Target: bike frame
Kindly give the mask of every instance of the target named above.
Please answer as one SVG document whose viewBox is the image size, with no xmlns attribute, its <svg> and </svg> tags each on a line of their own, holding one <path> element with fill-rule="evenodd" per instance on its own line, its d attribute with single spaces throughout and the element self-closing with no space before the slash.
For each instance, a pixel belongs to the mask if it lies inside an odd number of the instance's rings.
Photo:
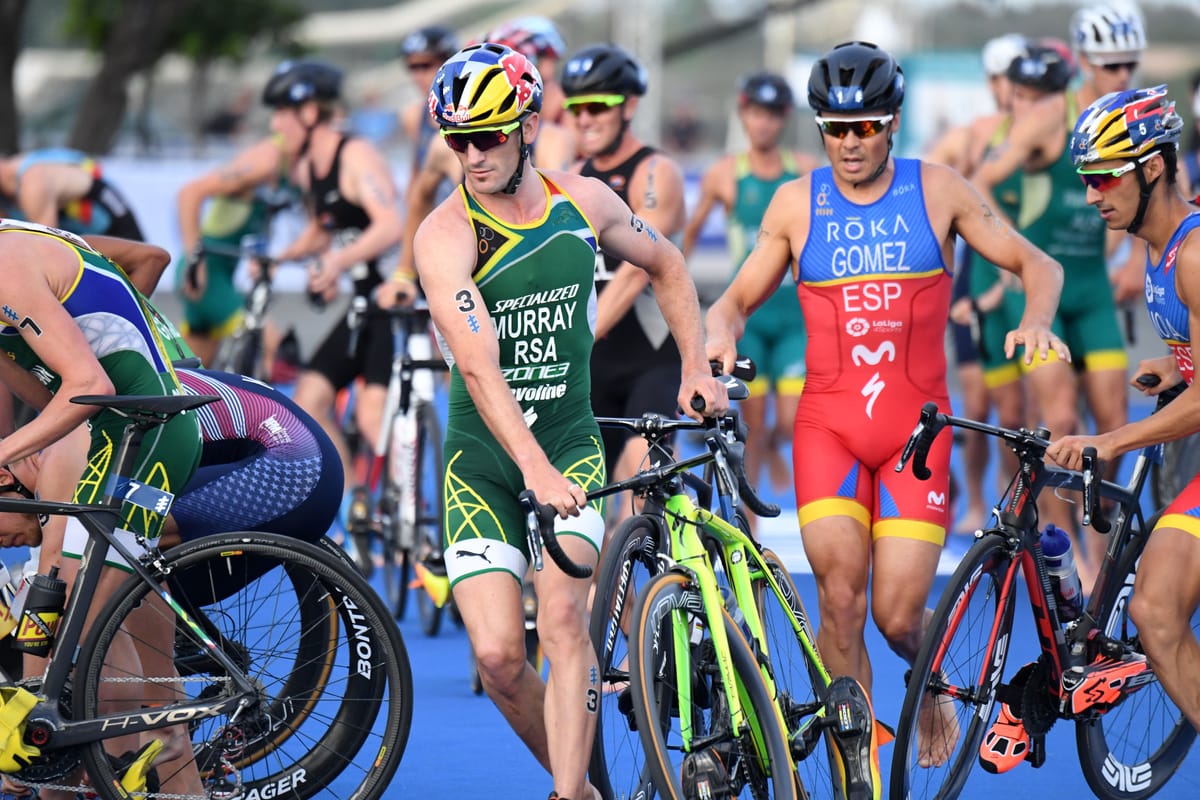
<svg viewBox="0 0 1200 800">
<path fill-rule="evenodd" d="M 131 468 L 144 433 L 135 422 L 127 426 L 116 459 L 118 467 L 106 490 L 102 504 L 91 505 L 0 497 L 0 512 L 77 516 L 89 534 L 78 573 L 51 650 L 37 702 L 26 719 L 38 723 L 38 730 L 31 737 L 38 746 L 48 749 L 69 747 L 223 714 L 246 702 L 257 690 L 243 671 L 184 610 L 182 606 L 156 579 L 146 564 L 132 554 L 113 533 L 120 521 L 120 509 L 130 482 L 125 475 Z M 178 618 L 208 647 L 208 655 L 224 669 L 237 691 L 225 700 L 181 702 L 165 713 L 149 709 L 129 714 L 118 713 L 79 721 L 65 720 L 58 707 L 69 676 L 73 670 L 89 608 L 104 569 L 106 547 L 113 547 L 126 561 L 134 573 L 151 586 Z M 161 570 L 162 560 L 157 554 L 148 563 Z"/>
<path fill-rule="evenodd" d="M 1096 583 L 1079 618 L 1063 625 L 1042 551 L 1037 523 L 1036 499 L 1045 488 L 1084 490 L 1083 474 L 1044 465 L 1032 451 L 1018 452 L 1020 467 L 993 513 L 999 524 L 978 534 L 977 538 L 997 536 L 1005 538 L 1011 559 L 997 601 L 998 613 L 985 650 L 985 670 L 993 670 L 1000 650 L 1008 645 L 998 637 L 1006 616 L 1013 614 L 1018 572 L 1024 577 L 1041 651 L 1049 668 L 1049 683 L 1059 701 L 1059 714 L 1064 718 L 1077 718 L 1065 708 L 1061 677 L 1070 670 L 1084 667 L 1089 663 L 1088 641 L 1099 632 L 1100 603 L 1114 591 L 1123 589 L 1126 576 L 1113 574 L 1112 569 L 1128 546 L 1143 547 L 1147 533 L 1138 501 L 1151 465 L 1162 445 L 1144 448 L 1137 456 L 1129 483 L 1124 486 L 1105 481 L 1098 484 L 1100 496 L 1115 500 L 1120 511 Z M 994 433 L 990 426 L 947 416 L 948 424 Z M 978 702 L 978 698 L 958 687 L 944 686 L 941 691 L 960 700 Z M 952 640 L 962 617 L 954 618 L 943 640 Z M 980 675 L 980 684 L 1000 681 L 1000 675 Z M 933 661 L 933 673 L 940 672 L 944 650 Z M 1121 580 L 1122 587 L 1113 586 L 1114 580 Z M 1096 711 L 1084 712 L 1095 717 Z M 1135 531 L 1133 521 L 1140 523 Z"/>
</svg>

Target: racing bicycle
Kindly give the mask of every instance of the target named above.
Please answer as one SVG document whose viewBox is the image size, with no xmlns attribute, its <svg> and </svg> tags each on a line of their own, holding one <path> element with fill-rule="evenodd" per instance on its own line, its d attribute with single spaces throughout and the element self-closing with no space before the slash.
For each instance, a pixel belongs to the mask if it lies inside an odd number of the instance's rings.
<svg viewBox="0 0 1200 800">
<path fill-rule="evenodd" d="M 21 681 L 0 675 L 0 716 L 9 733 L 0 744 L 0 769 L 26 786 L 95 793 L 104 800 L 126 800 L 173 785 L 194 786 L 193 763 L 203 788 L 168 791 L 166 796 L 181 798 L 243 797 L 348 798 L 374 800 L 385 794 L 403 753 L 412 719 L 412 679 L 404 643 L 388 611 L 368 585 L 332 544 L 313 544 L 274 534 L 246 532 L 207 536 L 162 552 L 152 548 L 136 557 L 115 533 L 125 503 L 148 513 L 165 513 L 172 496 L 129 479 L 145 432 L 177 414 L 218 399 L 210 396 L 87 396 L 71 401 L 112 410 L 129 419 L 114 458 L 115 470 L 102 503 L 89 505 L 0 497 L 0 511 L 76 516 L 89 534 L 78 576 L 52 640 L 45 674 Z M 89 630 L 84 630 L 110 547 L 122 556 L 132 574 L 100 607 Z M 78 783 L 82 764 L 89 783 Z"/>
<path fill-rule="evenodd" d="M 661 460 L 631 478 L 589 493 L 589 499 L 630 490 L 643 500 L 643 512 L 632 517 L 606 545 L 592 610 L 591 633 L 600 661 L 602 692 L 589 776 L 605 798 L 664 796 L 806 797 L 808 791 L 829 797 L 844 782 L 852 798 L 871 797 L 878 785 L 858 741 L 870 742 L 873 719 L 864 693 L 853 679 L 832 679 L 821 662 L 814 635 L 790 574 L 775 554 L 761 548 L 749 536 L 736 508 L 739 496 L 757 515 L 776 516 L 780 509 L 762 502 L 748 485 L 742 465 L 744 438 L 735 413 L 703 422 L 668 420 L 652 414 L 638 419 L 600 418 L 601 424 L 620 425 L 646 437 Z M 663 438 L 678 430 L 704 430 L 705 452 L 675 461 L 663 447 Z M 709 511 L 714 480 L 721 513 Z M 745 384 L 731 385 L 731 400 L 745 395 Z M 691 470 L 712 464 L 712 473 L 702 479 Z M 836 780 L 831 765 L 842 764 Z"/>
<path fill-rule="evenodd" d="M 967 428 L 1000 438 L 1017 456 L 1019 466 L 994 512 L 991 526 L 980 532 L 948 583 L 927 626 L 923 641 L 909 677 L 893 756 L 891 798 L 955 798 L 963 791 L 1000 701 L 1021 721 L 1029 741 L 1024 743 L 1024 759 L 1039 768 L 1045 761 L 1045 735 L 1059 719 L 1074 723 L 1080 764 L 1088 784 L 1098 797 L 1131 800 L 1148 797 L 1160 789 L 1184 760 L 1196 733 L 1159 684 L 1145 658 L 1129 610 L 1137 565 L 1153 525 L 1143 515 L 1138 502 L 1152 462 L 1160 458 L 1161 445 L 1145 448 L 1138 455 L 1126 486 L 1100 480 L 1094 448 L 1086 448 L 1080 473 L 1046 465 L 1048 430 L 1011 430 L 939 413 L 934 403 L 926 405 L 895 469 L 900 472 L 911 458 L 915 476 L 926 480 L 930 474 L 925 462 L 929 446 L 944 427 Z M 1109 542 L 1089 601 L 1080 612 L 1056 599 L 1040 543 L 1036 500 L 1045 489 L 1083 491 L 1084 523 L 1109 536 Z M 1037 660 L 1014 671 L 1006 671 L 1020 575 L 1024 577 L 1040 649 Z M 924 745 L 918 742 L 917 721 L 923 707 L 927 715 L 941 715 L 941 723 Z M 937 765 L 921 766 L 921 747 L 939 749 Z M 1113 502 L 1112 518 L 1103 518 L 1098 511 L 1101 497 Z M 1193 617 L 1193 631 L 1200 625 L 1200 614 Z"/>
<path fill-rule="evenodd" d="M 377 536 L 381 545 L 385 595 L 396 619 L 403 619 L 407 609 L 410 584 L 423 585 L 413 574 L 446 576 L 442 554 L 442 432 L 435 401 L 435 373 L 448 370 L 446 362 L 434 354 L 429 309 L 424 302 L 385 310 L 370 306 L 365 297 L 355 297 L 347 316 L 351 333 L 350 352 L 354 352 L 360 332 L 369 317 L 385 315 L 390 322 L 393 358 L 382 417 L 382 431 L 369 458 L 369 466 L 364 480 L 353 487 L 349 524 L 360 568 L 369 575 L 374 568 L 372 539 Z M 416 595 L 422 630 L 431 637 L 438 633 L 448 596 L 434 599 L 429 592 L 418 588 Z M 371 492 L 377 497 L 372 507 Z"/>
</svg>

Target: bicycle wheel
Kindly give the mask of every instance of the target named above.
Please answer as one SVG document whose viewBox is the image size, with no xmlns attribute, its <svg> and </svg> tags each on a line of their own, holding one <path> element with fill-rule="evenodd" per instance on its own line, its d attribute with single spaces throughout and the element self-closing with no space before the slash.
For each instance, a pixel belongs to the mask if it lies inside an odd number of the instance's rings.
<svg viewBox="0 0 1200 800">
<path fill-rule="evenodd" d="M 957 797 L 977 759 L 979 747 L 991 722 L 996 688 L 1000 683 L 1006 661 L 1014 607 L 1013 585 L 1003 592 L 1012 561 L 1004 536 L 985 533 L 970 549 L 951 578 L 926 629 L 922 644 L 909 677 L 894 748 L 891 775 L 891 797 L 916 797 L 942 800 Z M 919 765 L 918 717 L 923 703 L 929 703 L 925 712 L 943 715 L 930 744 L 940 750 L 941 763 L 925 767 Z"/>
<path fill-rule="evenodd" d="M 684 573 L 670 572 L 654 577 L 636 602 L 633 620 L 633 656 L 630 673 L 634 713 L 658 796 L 677 800 L 702 795 L 703 786 L 714 796 L 780 800 L 797 797 L 794 769 L 777 709 L 770 696 L 757 660 L 740 628 L 723 608 L 721 613 L 739 686 L 733 688 L 723 684 L 705 615 L 697 612 L 704 607 L 700 594 Z M 739 731 L 730 728 L 728 692 L 736 690 L 748 717 Z M 678 674 L 685 674 L 690 686 L 681 686 Z"/>
<path fill-rule="evenodd" d="M 399 492 L 392 482 L 394 478 L 388 466 L 378 506 L 382 549 L 383 597 L 396 620 L 403 620 L 406 609 L 409 584 L 411 580 L 410 553 L 403 546 L 400 540 L 398 497 Z"/>
<path fill-rule="evenodd" d="M 312 544 L 273 534 L 245 533 L 207 537 L 169 551 L 162 560 L 172 579 L 192 588 L 186 603 L 220 634 L 216 641 L 256 687 L 244 708 L 230 716 L 187 715 L 189 725 L 160 729 L 158 737 L 168 743 L 186 733 L 192 741 L 174 748 L 196 756 L 201 782 L 196 784 L 191 759 L 162 757 L 154 764 L 165 792 L 174 796 L 207 798 L 214 795 L 372 800 L 383 796 L 402 756 L 411 723 L 412 678 L 403 642 L 386 608 L 347 562 Z M 75 713 L 78 720 L 151 707 L 166 715 L 174 702 L 221 700 L 236 696 L 230 676 L 210 657 L 184 668 L 175 666 L 178 652 L 203 652 L 206 646 L 189 627 L 179 626 L 154 588 L 133 577 L 108 601 L 83 645 L 76 673 Z M 111 758 L 137 746 L 117 738 L 87 745 L 82 753 L 95 790 L 106 800 L 115 800 L 123 794 Z M 313 625 L 305 610 L 325 606 L 324 618 Z M 330 610 L 336 610 L 336 626 L 329 623 Z"/>
<path fill-rule="evenodd" d="M 442 440 L 440 423 L 433 403 L 421 402 L 416 405 L 417 426 L 415 483 L 413 487 L 416 515 L 414 536 L 416 557 L 428 565 L 440 562 L 443 550 L 442 533 L 443 514 L 442 475 Z M 417 591 L 416 595 L 422 630 L 429 636 L 435 636 L 439 632 L 444 608 L 437 605 L 426 591 Z"/>
<path fill-rule="evenodd" d="M 605 800 L 644 796 L 652 793 L 652 780 L 633 714 L 629 678 L 629 623 L 635 601 L 651 578 L 660 571 L 657 554 L 663 533 L 659 521 L 647 516 L 634 516 L 625 521 L 604 545 L 593 598 L 589 630 L 600 668 L 601 696 L 589 768 L 590 780 Z"/>
<path fill-rule="evenodd" d="M 1089 785 L 1097 796 L 1125 800 L 1139 800 L 1156 793 L 1179 768 L 1196 737 L 1196 732 L 1158 682 L 1154 681 L 1139 688 L 1093 722 L 1076 722 L 1076 737 L 1082 770 Z M 1115 569 L 1127 578 L 1113 595 L 1102 600 L 1098 616 L 1106 635 L 1138 652 L 1142 652 L 1135 625 L 1128 613 L 1140 548 L 1126 549 Z M 1192 617 L 1192 632 L 1200 631 L 1200 614 L 1199 610 Z"/>
<path fill-rule="evenodd" d="M 764 575 L 752 573 L 752 582 L 763 624 L 767 650 L 766 656 L 777 691 L 777 700 L 784 715 L 786 733 L 801 782 L 809 793 L 820 798 L 835 787 L 837 749 L 830 739 L 832 733 L 822 734 L 821 726 L 824 702 L 830 676 L 816 659 L 816 638 L 794 582 L 776 554 L 765 548 L 762 552 L 763 561 L 780 588 L 780 595 L 774 592 Z"/>
</svg>

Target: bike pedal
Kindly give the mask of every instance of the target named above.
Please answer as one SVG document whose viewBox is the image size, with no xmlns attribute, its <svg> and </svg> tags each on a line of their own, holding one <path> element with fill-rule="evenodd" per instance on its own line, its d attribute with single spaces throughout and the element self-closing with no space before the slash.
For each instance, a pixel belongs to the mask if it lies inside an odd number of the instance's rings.
<svg viewBox="0 0 1200 800">
<path fill-rule="evenodd" d="M 1046 758 L 1045 735 L 1030 736 L 1030 748 L 1026 756 L 1026 760 L 1035 768 L 1039 768 L 1044 765 Z"/>
<path fill-rule="evenodd" d="M 878 744 L 873 710 L 869 699 L 859 682 L 850 676 L 843 676 L 835 679 L 829 686 L 825 700 L 828 722 L 834 732 L 833 741 L 840 755 L 841 781 L 847 800 L 873 800 L 879 796 L 880 777 L 877 756 Z"/>
</svg>

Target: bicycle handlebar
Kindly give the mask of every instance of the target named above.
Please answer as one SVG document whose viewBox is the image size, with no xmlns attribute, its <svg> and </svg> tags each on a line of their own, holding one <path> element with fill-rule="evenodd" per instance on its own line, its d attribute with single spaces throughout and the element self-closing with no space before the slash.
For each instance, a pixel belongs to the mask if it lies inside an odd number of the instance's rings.
<svg viewBox="0 0 1200 800">
<path fill-rule="evenodd" d="M 925 464 L 929 449 L 937 435 L 947 426 L 964 428 L 977 431 L 1000 438 L 1019 454 L 1026 452 L 1036 452 L 1040 457 L 1050 445 L 1049 432 L 1044 428 L 1031 431 L 1023 429 L 1013 430 L 938 412 L 936 403 L 928 402 L 922 408 L 918 423 L 905 446 L 895 468 L 896 473 L 901 473 L 911 457 L 914 475 L 921 480 L 928 480 L 932 473 Z"/>
<path fill-rule="evenodd" d="M 559 513 L 553 506 L 540 503 L 532 490 L 526 489 L 520 493 L 519 500 L 527 516 L 527 536 L 535 569 L 541 572 L 543 565 L 541 554 L 543 546 L 560 569 L 570 577 L 583 580 L 591 577 L 593 571 L 590 566 L 578 564 L 570 559 L 562 549 L 554 529 L 554 522 Z"/>
</svg>

